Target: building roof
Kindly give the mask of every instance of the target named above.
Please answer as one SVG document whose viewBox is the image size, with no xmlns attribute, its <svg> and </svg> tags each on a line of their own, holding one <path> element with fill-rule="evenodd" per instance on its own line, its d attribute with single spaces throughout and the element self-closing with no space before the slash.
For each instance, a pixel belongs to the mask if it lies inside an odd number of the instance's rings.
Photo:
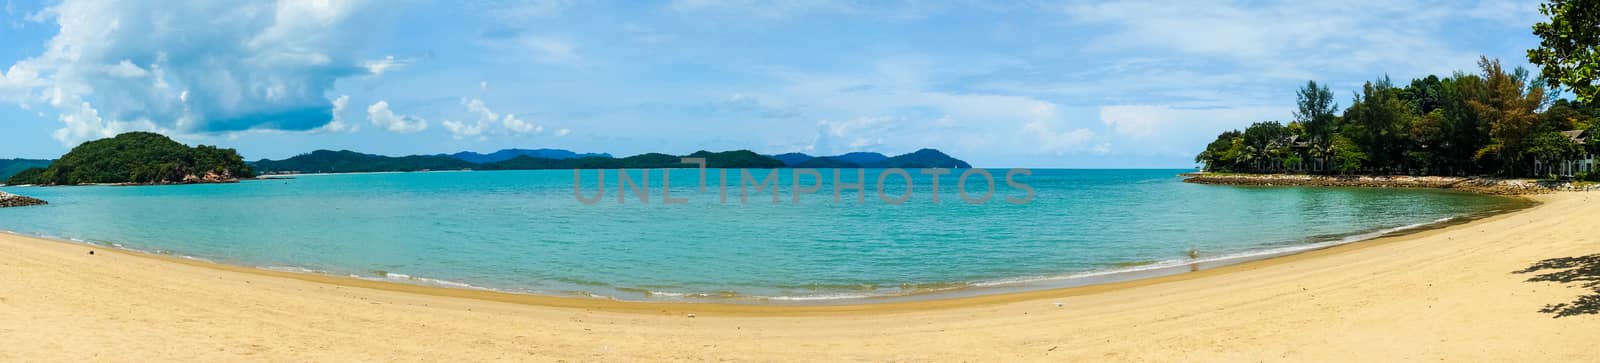
<svg viewBox="0 0 1600 363">
<path fill-rule="evenodd" d="M 1561 134 L 1567 137 L 1573 141 L 1581 144 L 1586 142 L 1591 136 L 1588 130 L 1570 130 L 1568 131 L 1562 131 Z"/>
</svg>

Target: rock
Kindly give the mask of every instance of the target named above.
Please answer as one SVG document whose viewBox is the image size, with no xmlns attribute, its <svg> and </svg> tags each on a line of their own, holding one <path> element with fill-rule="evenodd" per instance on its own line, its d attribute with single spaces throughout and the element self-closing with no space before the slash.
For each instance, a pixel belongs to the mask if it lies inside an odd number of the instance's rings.
<svg viewBox="0 0 1600 363">
<path fill-rule="evenodd" d="M 4 192 L 0 192 L 0 208 L 9 207 L 19 207 L 41 205 L 48 204 L 45 201 L 34 198 L 11 194 Z"/>
<path fill-rule="evenodd" d="M 1352 176 L 1318 175 L 1256 174 L 1226 174 L 1188 173 L 1181 175 L 1185 182 L 1203 184 L 1262 186 L 1305 186 L 1338 187 L 1399 188 L 1427 188 L 1452 189 L 1482 194 L 1497 195 L 1520 195 L 1552 193 L 1558 191 L 1571 191 L 1600 190 L 1595 184 L 1580 185 L 1569 182 L 1553 182 L 1517 179 L 1422 176 Z"/>
</svg>

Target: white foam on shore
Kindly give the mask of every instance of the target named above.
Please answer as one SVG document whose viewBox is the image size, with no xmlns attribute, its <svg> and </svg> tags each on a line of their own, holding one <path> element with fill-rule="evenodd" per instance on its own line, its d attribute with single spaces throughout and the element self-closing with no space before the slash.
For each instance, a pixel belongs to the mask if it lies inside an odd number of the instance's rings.
<svg viewBox="0 0 1600 363">
<path fill-rule="evenodd" d="M 886 296 L 887 295 L 857 294 L 823 294 L 821 295 L 780 296 L 755 296 L 751 298 L 762 300 L 781 301 L 793 301 L 797 302 L 812 301 L 852 300 L 853 299 L 863 299 Z"/>
<path fill-rule="evenodd" d="M 1431 226 L 1452 221 L 1459 217 L 1447 217 L 1430 222 L 1407 225 L 1346 236 L 1336 240 L 1293 246 L 1249 251 L 1196 259 L 1169 259 L 1138 266 L 1082 272 L 1063 275 L 1026 277 L 981 281 L 970 283 L 975 287 L 993 287 L 1074 280 L 1089 278 L 1184 267 L 1188 265 L 1227 262 L 1241 262 L 1274 256 L 1279 256 L 1320 249 L 1374 239 L 1392 234 Z"/>
<path fill-rule="evenodd" d="M 465 283 L 446 280 L 423 277 L 418 277 L 405 274 L 384 272 L 384 279 L 396 281 L 415 282 L 422 283 L 428 285 L 432 285 L 455 288 L 492 291 L 502 291 L 500 290 L 478 286 Z"/>
</svg>

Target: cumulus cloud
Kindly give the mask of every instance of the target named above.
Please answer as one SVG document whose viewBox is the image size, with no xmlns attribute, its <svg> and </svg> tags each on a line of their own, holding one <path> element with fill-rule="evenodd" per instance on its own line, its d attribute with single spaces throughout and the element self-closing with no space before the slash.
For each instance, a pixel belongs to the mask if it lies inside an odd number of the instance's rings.
<svg viewBox="0 0 1600 363">
<path fill-rule="evenodd" d="M 1232 127 L 1239 127 L 1250 122 L 1282 119 L 1293 113 L 1289 106 L 1228 107 L 1206 108 L 1186 108 L 1167 105 L 1115 105 L 1099 107 L 1100 121 L 1117 135 L 1126 139 L 1138 142 L 1142 147 L 1138 150 L 1144 153 L 1186 155 L 1205 146 L 1219 131 Z"/>
<path fill-rule="evenodd" d="M 807 147 L 807 151 L 826 154 L 860 151 L 875 151 L 881 149 L 886 143 L 886 135 L 891 135 L 897 121 L 887 117 L 858 117 L 853 119 L 838 121 L 822 120 L 817 123 L 817 134 L 812 144 Z"/>
<path fill-rule="evenodd" d="M 304 1 L 200 2 L 65 0 L 38 13 L 35 19 L 55 22 L 60 30 L 44 46 L 41 54 L 13 63 L 0 82 L 0 96 L 27 102 L 44 102 L 55 108 L 64 128 L 55 133 L 57 139 L 67 145 L 134 127 L 186 134 L 224 133 L 247 130 L 309 131 L 332 123 L 334 105 L 323 95 L 341 78 L 366 73 L 355 54 L 363 26 L 370 23 L 368 1 Z"/>
<path fill-rule="evenodd" d="M 381 59 L 363 62 L 362 67 L 366 69 L 368 73 L 374 76 L 380 76 L 387 72 L 400 69 L 414 62 L 408 59 L 398 59 L 393 56 L 387 56 Z"/>
<path fill-rule="evenodd" d="M 1077 128 L 1059 132 L 1055 121 L 1057 117 L 1057 107 L 1050 103 L 1040 102 L 1028 109 L 1027 121 L 1021 129 L 1023 133 L 1032 135 L 1037 143 L 1037 150 L 1053 153 L 1060 155 L 1084 149 L 1086 144 L 1095 138 L 1095 133 L 1087 128 Z"/>
<path fill-rule="evenodd" d="M 563 128 L 554 132 L 554 136 L 559 137 L 568 136 L 571 132 L 571 130 L 564 128 Z"/>
<path fill-rule="evenodd" d="M 359 125 L 357 125 L 345 122 L 342 115 L 347 108 L 349 101 L 349 95 L 342 95 L 333 101 L 332 120 L 326 125 L 314 131 L 321 132 L 354 132 L 359 131 Z"/>
<path fill-rule="evenodd" d="M 368 107 L 368 120 L 374 125 L 392 132 L 401 133 L 413 133 L 422 131 L 427 128 L 427 121 L 423 119 L 410 116 L 400 115 L 392 111 L 388 103 L 381 100 Z"/>
<path fill-rule="evenodd" d="M 485 136 L 489 134 L 500 134 L 517 135 L 543 132 L 543 126 L 520 118 L 513 114 L 500 114 L 493 111 L 482 101 L 478 99 L 462 99 L 461 104 L 465 106 L 469 114 L 475 117 L 474 121 L 469 122 L 463 121 L 447 120 L 440 123 L 456 139 Z"/>
</svg>

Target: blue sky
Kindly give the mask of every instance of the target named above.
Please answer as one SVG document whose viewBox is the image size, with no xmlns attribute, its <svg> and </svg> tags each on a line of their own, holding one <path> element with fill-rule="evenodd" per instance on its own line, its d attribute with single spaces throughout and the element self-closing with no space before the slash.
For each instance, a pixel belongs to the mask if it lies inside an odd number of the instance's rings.
<svg viewBox="0 0 1600 363">
<path fill-rule="evenodd" d="M 1263 120 L 1289 120 L 1296 87 L 1311 79 L 1331 85 L 1343 105 L 1362 82 L 1387 74 L 1398 81 L 1473 68 L 1479 54 L 1526 66 L 1525 50 L 1538 44 L 1528 29 L 1540 19 L 1535 1 L 1236 2 L 814 1 L 683 0 L 662 2 L 557 0 L 433 1 L 215 1 L 5 0 L 0 41 L 0 157 L 54 158 L 83 141 L 132 130 L 155 130 L 185 142 L 237 148 L 247 159 L 282 158 L 321 148 L 397 155 L 544 147 L 619 154 L 747 149 L 765 153 L 875 151 L 893 155 L 931 146 L 985 167 L 1190 167 L 1193 155 L 1219 131 Z"/>
</svg>

